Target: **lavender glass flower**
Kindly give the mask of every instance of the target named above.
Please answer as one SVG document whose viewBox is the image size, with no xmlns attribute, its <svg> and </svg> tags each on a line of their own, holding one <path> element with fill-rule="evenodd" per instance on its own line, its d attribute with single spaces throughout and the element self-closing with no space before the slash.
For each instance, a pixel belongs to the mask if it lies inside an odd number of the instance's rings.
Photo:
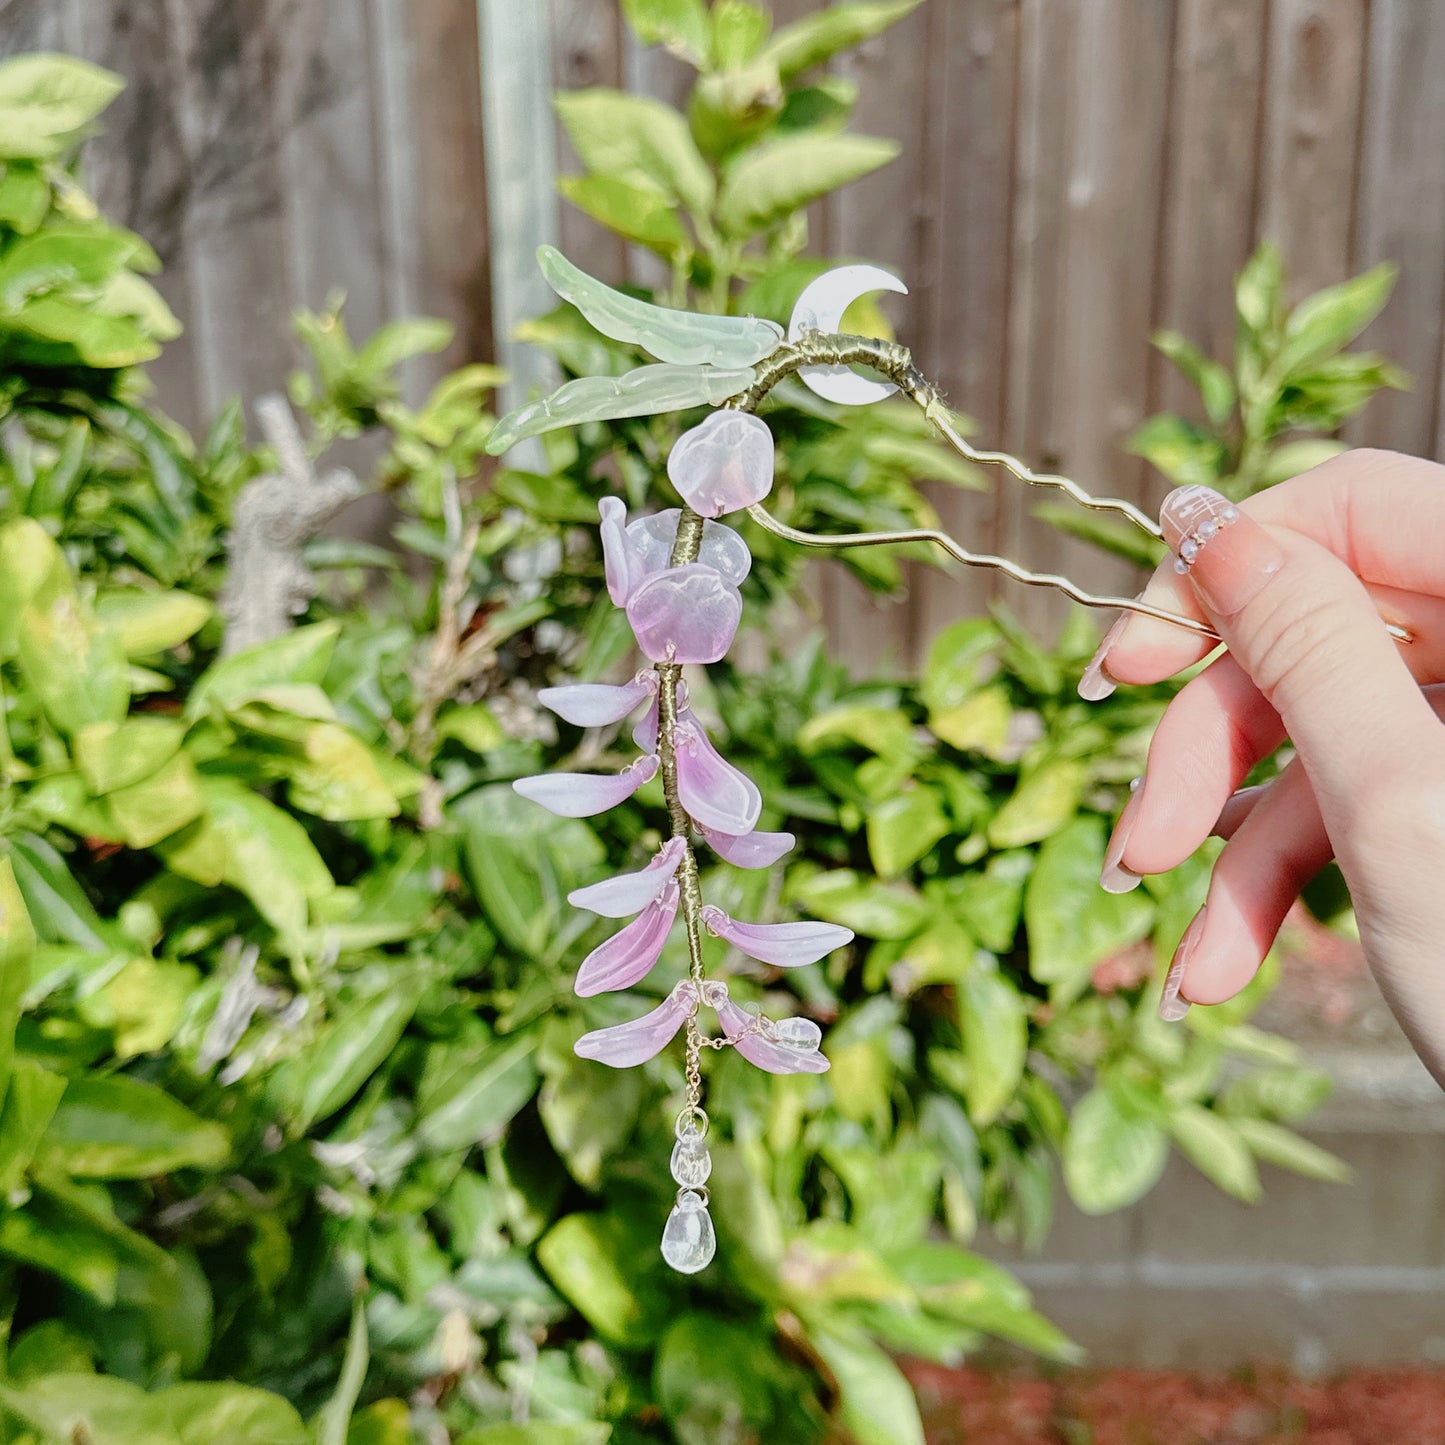
<svg viewBox="0 0 1445 1445">
<path fill-rule="evenodd" d="M 744 923 L 702 900 L 692 838 L 696 831 L 724 861 L 743 868 L 770 868 L 793 846 L 793 834 L 756 832 L 763 801 L 755 784 L 721 755 L 690 705 L 681 667 L 717 662 L 731 645 L 741 618 L 740 586 L 751 568 L 749 552 L 740 534 L 704 517 L 745 507 L 767 495 L 773 476 L 772 442 L 765 424 L 748 414 L 718 413 L 679 440 L 668 469 L 689 507 L 629 521 L 622 501 L 605 497 L 599 505 L 606 585 L 613 604 L 625 610 L 640 649 L 655 664 L 624 685 L 581 684 L 544 689 L 539 700 L 563 719 L 582 727 L 607 728 L 646 708 L 631 734 L 643 754 L 616 774 L 557 774 L 516 780 L 515 790 L 566 817 L 587 817 L 623 802 L 659 772 L 668 809 L 669 834 L 643 867 L 573 890 L 568 901 L 605 917 L 633 919 L 586 955 L 573 984 L 580 997 L 628 989 L 646 979 L 661 955 L 679 910 L 687 921 L 689 973 L 655 1009 L 629 1021 L 587 1033 L 574 1045 L 578 1056 L 622 1069 L 654 1058 L 683 1030 L 687 1036 L 687 1098 L 678 1120 L 671 1169 L 679 1194 L 664 1231 L 663 1253 L 669 1264 L 687 1273 L 705 1267 L 716 1246 L 705 1193 L 710 1168 L 699 1064 L 703 1048 L 732 1047 L 759 1068 L 775 1073 L 820 1073 L 827 1069 L 817 1025 L 803 1018 L 771 1019 L 733 1002 L 724 983 L 706 978 L 699 940 L 705 930 L 761 962 L 786 969 L 813 963 L 852 940 L 850 930 L 821 922 Z M 700 1020 L 705 1009 L 715 1017 L 715 1029 L 705 1032 Z"/>
</svg>

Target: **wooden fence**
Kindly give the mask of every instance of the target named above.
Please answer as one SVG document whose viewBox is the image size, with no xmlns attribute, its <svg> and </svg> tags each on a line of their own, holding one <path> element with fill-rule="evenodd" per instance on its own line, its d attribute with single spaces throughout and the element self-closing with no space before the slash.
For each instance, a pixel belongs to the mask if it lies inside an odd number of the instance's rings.
<svg viewBox="0 0 1445 1445">
<path fill-rule="evenodd" d="M 845 65 L 861 87 L 858 128 L 901 141 L 903 158 L 819 209 L 812 241 L 824 253 L 870 258 L 896 268 L 913 289 L 895 316 L 926 370 L 993 440 L 1100 489 L 1156 503 L 1163 486 L 1119 442 L 1149 412 L 1189 402 L 1147 340 L 1158 326 L 1177 327 L 1223 360 L 1231 347 L 1230 278 L 1261 236 L 1281 244 L 1298 293 L 1387 257 L 1403 266 L 1397 296 L 1368 339 L 1415 374 L 1414 391 L 1375 402 L 1350 438 L 1433 454 L 1441 452 L 1442 306 L 1445 302 L 1445 6 L 1430 0 L 933 0 Z M 459 327 L 450 360 L 492 353 L 494 253 L 489 246 L 486 157 L 517 101 L 518 73 L 490 74 L 483 41 L 490 25 L 537 24 L 556 85 L 621 84 L 676 98 L 688 80 L 681 64 L 629 41 L 613 0 L 531 0 L 537 11 L 461 0 L 0 0 L 0 51 L 63 47 L 113 66 L 131 82 L 89 158 L 90 179 L 106 207 L 153 240 L 168 266 L 162 287 L 190 328 L 155 371 L 164 403 L 194 421 L 228 395 L 275 387 L 294 360 L 286 316 L 343 286 L 354 333 L 406 312 L 445 314 Z M 824 610 L 858 661 L 915 655 L 941 623 L 981 604 L 993 589 L 981 575 L 920 578 L 906 601 L 874 609 L 825 571 L 818 586 Z M 947 523 L 970 541 L 1118 588 L 1133 579 L 1028 517 L 1032 499 L 1007 489 L 996 496 L 942 495 Z M 547 219 L 567 247 L 614 280 L 627 275 L 629 254 L 572 214 Z M 1047 598 L 1010 591 L 1009 600 L 1034 620 L 1050 616 Z M 823 0 L 776 0 L 780 21 L 813 10 Z"/>
</svg>

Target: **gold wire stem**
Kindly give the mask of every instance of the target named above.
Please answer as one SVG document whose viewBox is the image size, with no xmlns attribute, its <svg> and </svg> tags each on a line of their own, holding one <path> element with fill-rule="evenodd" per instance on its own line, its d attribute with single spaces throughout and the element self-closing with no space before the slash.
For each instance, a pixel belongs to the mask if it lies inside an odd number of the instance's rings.
<svg viewBox="0 0 1445 1445">
<path fill-rule="evenodd" d="M 1008 452 L 977 449 L 965 440 L 949 420 L 947 407 L 936 388 L 915 368 L 909 350 L 889 341 L 812 331 L 774 351 L 757 366 L 753 385 L 723 404 L 728 408 L 752 413 L 771 389 L 786 377 L 812 365 L 864 365 L 886 376 L 915 403 L 961 457 L 978 464 L 1000 465 L 1029 485 L 1059 489 L 1087 509 L 1117 513 L 1157 540 L 1163 538 L 1159 526 L 1135 505 L 1122 499 L 1095 497 L 1066 476 L 1038 473 Z M 1165 622 L 1217 642 L 1219 636 L 1207 623 L 1137 599 L 1094 594 L 1060 574 L 1036 573 L 1000 556 L 969 551 L 947 534 L 930 528 L 865 533 L 821 534 L 805 532 L 782 523 L 758 503 L 747 510 L 762 527 L 780 537 L 804 546 L 838 548 L 923 542 L 936 545 L 963 564 L 1000 571 L 1020 584 L 1053 589 L 1088 607 L 1135 612 Z"/>
</svg>

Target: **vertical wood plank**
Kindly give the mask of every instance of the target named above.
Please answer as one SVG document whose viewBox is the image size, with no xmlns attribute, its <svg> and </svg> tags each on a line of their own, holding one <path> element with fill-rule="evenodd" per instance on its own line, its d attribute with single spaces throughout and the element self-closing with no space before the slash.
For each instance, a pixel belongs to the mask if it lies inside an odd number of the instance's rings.
<svg viewBox="0 0 1445 1445">
<path fill-rule="evenodd" d="M 279 157 L 283 181 L 293 300 L 299 305 L 318 310 L 333 290 L 345 291 L 347 329 L 358 342 L 377 328 L 388 315 L 383 274 L 386 258 L 382 214 L 378 201 L 379 159 L 376 155 L 372 119 L 376 109 L 370 61 L 372 39 L 365 9 L 345 0 L 292 0 L 276 21 L 285 30 L 278 46 L 277 105 L 284 120 Z"/>
<path fill-rule="evenodd" d="M 1156 266 L 1174 6 L 1154 0 L 1104 0 L 1083 8 L 1033 0 L 1022 9 L 1024 65 L 1010 338 L 1009 444 L 1035 466 L 1059 467 L 1094 493 L 1138 497 L 1143 489 L 1143 465 L 1121 453 L 1121 444 L 1146 413 Z M 1040 495 L 1012 486 L 1001 490 L 999 548 L 1038 570 L 1063 571 L 1099 591 L 1127 590 L 1136 583 L 1132 570 L 1030 517 Z M 1007 603 L 1036 627 L 1051 628 L 1066 612 L 1053 594 L 1008 588 Z"/>
<path fill-rule="evenodd" d="M 897 160 L 837 193 L 825 203 L 828 252 L 833 257 L 859 257 L 882 265 L 913 285 L 917 280 L 933 191 L 927 164 L 926 138 L 931 106 L 926 83 L 931 42 L 944 21 L 937 5 L 924 5 L 905 19 L 836 61 L 834 72 L 859 87 L 854 127 L 859 133 L 893 139 L 901 148 Z M 848 638 L 850 664 L 870 671 L 906 669 L 912 657 L 911 608 L 907 595 L 885 599 L 874 598 L 842 568 L 836 568 L 824 602 L 831 635 Z M 890 297 L 884 304 L 905 342 L 918 333 L 921 313 L 916 292 L 906 297 Z"/>
<path fill-rule="evenodd" d="M 1253 249 L 1267 10 L 1258 0 L 1181 0 L 1173 73 L 1174 117 L 1169 143 L 1159 325 L 1179 331 L 1213 359 L 1230 365 L 1233 349 L 1233 279 Z M 1169 410 L 1200 419 L 1203 411 L 1195 391 L 1162 357 L 1155 356 L 1152 410 Z"/>
<path fill-rule="evenodd" d="M 402 161 L 408 170 L 409 216 L 414 242 L 406 256 L 393 257 L 392 266 L 409 265 L 414 269 L 408 312 L 446 317 L 457 328 L 452 346 L 431 364 L 426 379 L 449 367 L 494 356 L 504 330 L 495 327 L 481 51 L 476 0 L 403 0 L 409 59 L 407 70 L 409 144 Z"/>
<path fill-rule="evenodd" d="M 1415 379 L 1412 392 L 1381 394 L 1345 431 L 1354 444 L 1388 446 L 1424 455 L 1439 454 L 1436 421 L 1441 377 L 1439 321 L 1445 306 L 1445 163 L 1445 10 L 1404 0 L 1374 0 L 1371 12 L 1359 188 L 1357 249 L 1351 267 L 1357 270 L 1387 259 L 1399 263 L 1400 272 L 1392 300 L 1362 340 L 1410 371 Z"/>
<path fill-rule="evenodd" d="M 968 0 L 940 12 L 941 24 L 931 46 L 936 78 L 930 99 L 931 123 L 923 200 L 928 221 L 915 294 L 914 348 L 925 372 L 958 408 L 978 424 L 981 445 L 997 445 L 1005 432 L 1005 384 L 1018 55 L 1018 8 L 1013 0 Z M 935 632 L 960 616 L 984 610 L 993 587 L 990 575 L 975 569 L 954 568 L 947 572 L 918 569 L 913 576 L 912 648 L 921 661 Z M 979 550 L 991 547 L 998 475 L 989 474 L 989 492 L 968 493 L 940 484 L 928 489 L 945 529 Z"/>
<path fill-rule="evenodd" d="M 280 150 L 284 123 L 278 107 L 279 33 L 271 4 L 238 7 L 225 0 L 163 0 L 190 182 L 183 225 L 183 242 L 192 273 L 192 316 L 200 409 L 209 415 L 233 394 L 250 399 L 285 382 L 285 362 L 278 366 L 277 339 L 288 337 L 292 297 Z"/>
<path fill-rule="evenodd" d="M 552 18 L 553 56 L 552 82 L 558 91 L 602 86 L 616 88 L 622 86 L 621 19 L 616 0 L 549 0 Z M 626 278 L 626 247 L 625 242 L 562 198 L 560 202 L 560 247 L 568 257 L 585 258 L 586 269 L 612 283 Z M 560 125 L 558 129 L 558 174 L 575 174 L 582 170 L 574 149 Z"/>
<path fill-rule="evenodd" d="M 73 50 L 77 43 L 77 28 L 74 17 L 62 0 L 0 0 L 0 58 L 32 52 Z"/>
<path fill-rule="evenodd" d="M 1345 278 L 1350 266 L 1367 13 L 1367 0 L 1271 0 L 1265 140 L 1262 168 L 1261 227 L 1263 235 L 1280 246 L 1295 297 Z"/>
</svg>

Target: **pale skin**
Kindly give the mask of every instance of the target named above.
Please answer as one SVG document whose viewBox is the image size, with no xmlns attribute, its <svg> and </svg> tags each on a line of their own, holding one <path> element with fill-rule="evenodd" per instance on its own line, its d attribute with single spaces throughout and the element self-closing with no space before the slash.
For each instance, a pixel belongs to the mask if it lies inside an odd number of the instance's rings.
<svg viewBox="0 0 1445 1445">
<path fill-rule="evenodd" d="M 1213 832 L 1229 840 L 1215 867 L 1204 913 L 1180 946 L 1160 1012 L 1180 1018 L 1187 1002 L 1212 1005 L 1234 996 L 1252 979 L 1299 891 L 1333 856 L 1348 882 L 1366 955 L 1387 1002 L 1433 1076 L 1445 1083 L 1445 697 L 1445 466 L 1395 453 L 1355 450 L 1242 503 L 1233 521 L 1217 494 L 1189 487 L 1170 495 L 1160 516 L 1168 541 L 1195 557 L 1183 575 L 1167 560 L 1145 589 L 1148 600 L 1210 621 L 1229 648 L 1171 702 L 1153 740 L 1144 777 L 1116 827 L 1104 884 L 1119 892 L 1141 875 L 1175 868 Z M 1112 683 L 1148 684 L 1168 678 L 1207 656 L 1212 644 L 1147 617 L 1132 616 L 1105 638 L 1095 672 L 1095 697 Z M 1241 793 L 1246 774 L 1288 737 L 1296 754 L 1276 782 Z M 1413 641 L 1392 640 L 1381 619 L 1404 626 Z"/>
</svg>

